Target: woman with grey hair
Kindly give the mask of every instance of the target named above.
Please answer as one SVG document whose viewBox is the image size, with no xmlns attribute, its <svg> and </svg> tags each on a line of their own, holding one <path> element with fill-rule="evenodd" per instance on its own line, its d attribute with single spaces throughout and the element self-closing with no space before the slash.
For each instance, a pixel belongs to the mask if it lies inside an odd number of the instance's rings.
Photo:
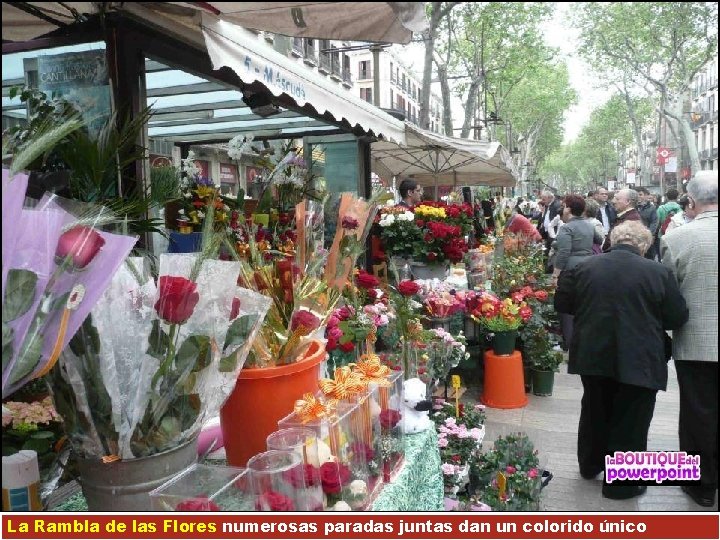
<svg viewBox="0 0 720 540">
<path fill-rule="evenodd" d="M 658 263 L 642 256 L 654 239 L 641 221 L 629 221 L 614 227 L 610 235 L 611 247 L 609 252 L 600 256 L 588 257 L 575 267 L 560 274 L 554 302 L 557 311 L 574 315 L 574 329 L 569 351 L 568 373 L 580 375 L 583 387 L 577 451 L 580 473 L 585 478 L 592 479 L 604 470 L 606 455 L 619 451 L 646 451 L 648 433 L 654 410 L 657 391 L 666 389 L 668 373 L 665 343 L 665 330 L 677 330 L 688 320 L 688 310 L 672 272 Z M 603 485 L 602 493 L 606 498 L 625 499 L 641 495 L 646 488 L 616 482 Z"/>
<path fill-rule="evenodd" d="M 604 227 L 601 221 L 596 217 L 600 210 L 600 204 L 592 197 L 585 198 L 586 205 L 584 214 L 587 221 L 593 225 L 599 237 L 604 239 L 605 235 Z M 598 254 L 602 252 L 602 241 L 598 244 L 593 244 L 593 253 Z"/>
</svg>

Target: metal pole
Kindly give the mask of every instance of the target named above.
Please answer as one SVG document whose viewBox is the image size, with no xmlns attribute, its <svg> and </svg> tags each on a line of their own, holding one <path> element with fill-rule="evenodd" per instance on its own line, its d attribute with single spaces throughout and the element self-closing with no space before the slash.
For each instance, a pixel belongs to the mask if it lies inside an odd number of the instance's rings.
<svg viewBox="0 0 720 540">
<path fill-rule="evenodd" d="M 373 63 L 373 102 L 376 107 L 380 107 L 380 53 L 383 48 L 377 45 L 374 45 L 369 48 L 372 53 Z M 394 104 L 390 103 L 390 108 L 392 108 Z"/>
</svg>

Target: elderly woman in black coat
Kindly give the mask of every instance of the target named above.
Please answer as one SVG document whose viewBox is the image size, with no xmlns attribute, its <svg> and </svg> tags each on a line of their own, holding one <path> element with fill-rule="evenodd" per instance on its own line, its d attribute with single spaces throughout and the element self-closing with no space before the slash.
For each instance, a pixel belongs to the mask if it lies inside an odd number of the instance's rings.
<svg viewBox="0 0 720 540">
<path fill-rule="evenodd" d="M 668 373 L 665 349 L 665 331 L 680 328 L 688 319 L 688 309 L 672 272 L 656 262 L 642 257 L 654 240 L 647 228 L 639 221 L 630 221 L 615 227 L 610 234 L 611 250 L 606 254 L 587 258 L 575 267 L 561 273 L 555 297 L 555 307 L 560 312 L 574 315 L 574 331 L 570 345 L 568 373 L 580 374 L 584 390 L 578 432 L 578 458 L 581 476 L 592 479 L 604 470 L 605 455 L 618 451 L 643 451 L 647 449 L 647 437 L 654 410 L 657 390 L 666 390 Z M 642 494 L 645 487 L 629 486 L 616 482 L 603 485 L 603 496 L 615 499 L 626 499 Z"/>
</svg>

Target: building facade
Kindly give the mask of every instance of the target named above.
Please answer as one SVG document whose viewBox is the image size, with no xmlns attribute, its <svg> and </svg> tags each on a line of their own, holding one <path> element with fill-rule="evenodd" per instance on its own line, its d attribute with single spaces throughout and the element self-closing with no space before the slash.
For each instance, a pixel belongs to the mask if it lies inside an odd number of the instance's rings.
<svg viewBox="0 0 720 540">
<path fill-rule="evenodd" d="M 692 97 L 691 120 L 701 164 L 703 170 L 718 170 L 718 62 L 716 58 L 709 63 L 697 74 L 693 83 L 691 97 Z"/>
<path fill-rule="evenodd" d="M 379 54 L 380 97 L 379 106 L 384 109 L 393 109 L 404 113 L 406 120 L 419 125 L 420 115 L 422 78 L 409 69 L 393 51 L 384 48 Z M 355 83 L 353 90 L 363 99 L 371 103 L 375 102 L 373 54 L 369 49 L 349 52 L 352 77 Z M 439 133 L 441 129 L 442 102 L 440 97 L 431 92 L 430 101 L 429 129 L 434 132 Z"/>
</svg>

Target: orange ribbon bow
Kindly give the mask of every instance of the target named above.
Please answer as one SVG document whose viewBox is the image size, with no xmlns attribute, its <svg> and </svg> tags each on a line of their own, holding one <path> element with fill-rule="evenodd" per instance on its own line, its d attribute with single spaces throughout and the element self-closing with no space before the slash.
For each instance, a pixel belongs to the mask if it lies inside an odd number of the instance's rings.
<svg viewBox="0 0 720 540">
<path fill-rule="evenodd" d="M 331 399 L 342 400 L 352 397 L 364 391 L 367 387 L 367 383 L 360 374 L 352 372 L 351 368 L 347 366 L 335 369 L 334 379 L 321 379 L 318 384 L 322 392 Z"/>
<path fill-rule="evenodd" d="M 382 364 L 378 355 L 372 354 L 365 354 L 360 357 L 360 361 L 356 364 L 353 364 L 353 371 L 361 376 L 366 383 L 375 384 L 382 386 L 389 386 L 390 382 L 386 379 L 391 375 L 391 369 L 387 366 Z"/>
<path fill-rule="evenodd" d="M 302 399 L 296 400 L 294 407 L 294 411 L 303 424 L 319 419 L 330 416 L 336 405 L 336 401 L 332 400 L 325 403 L 319 400 L 311 393 L 305 393 Z"/>
</svg>

